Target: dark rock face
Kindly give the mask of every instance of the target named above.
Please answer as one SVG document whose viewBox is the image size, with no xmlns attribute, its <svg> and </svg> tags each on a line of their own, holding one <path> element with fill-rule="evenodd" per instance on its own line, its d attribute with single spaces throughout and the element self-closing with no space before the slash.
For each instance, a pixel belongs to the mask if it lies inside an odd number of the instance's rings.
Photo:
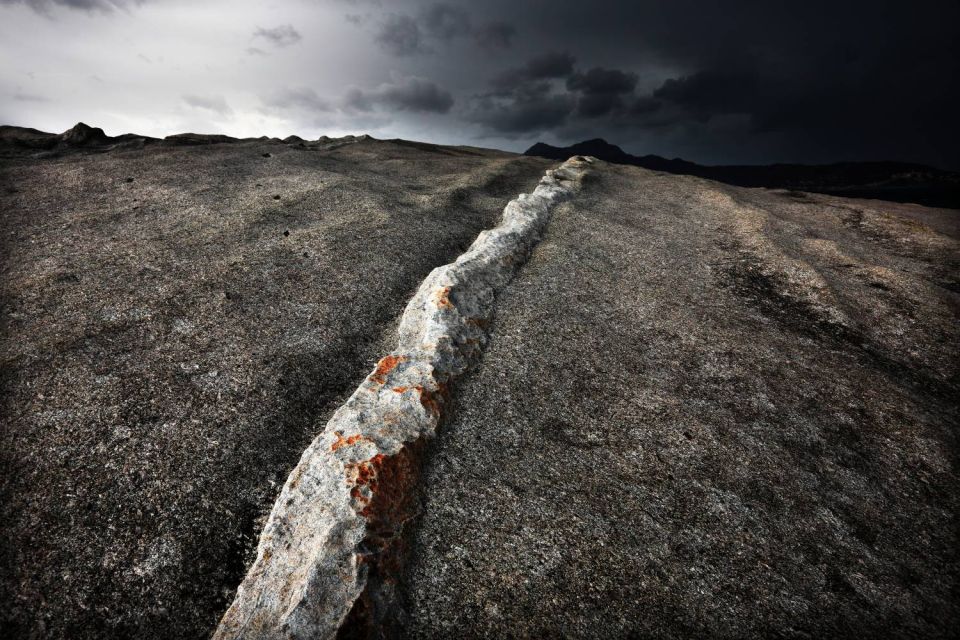
<svg viewBox="0 0 960 640">
<path fill-rule="evenodd" d="M 0 154 L 7 155 L 17 151 L 50 149 L 59 142 L 59 137 L 55 134 L 43 132 L 35 129 L 3 125 L 0 129 Z"/>
<path fill-rule="evenodd" d="M 561 160 L 576 154 L 592 155 L 605 161 L 636 166 L 655 171 L 696 176 L 740 186 L 778 188 L 817 192 L 856 198 L 873 198 L 898 202 L 911 202 L 934 207 L 960 208 L 960 174 L 913 163 L 887 162 L 850 162 L 820 165 L 779 164 L 764 166 L 705 166 L 679 159 L 668 159 L 654 155 L 634 156 L 601 139 L 593 139 L 565 147 L 556 147 L 538 142 L 528 149 L 524 154 Z"/>
<path fill-rule="evenodd" d="M 499 300 L 482 366 L 454 390 L 449 421 L 434 444 L 423 480 L 424 514 L 415 534 L 406 586 L 407 614 L 403 637 L 629 638 L 952 638 L 960 624 L 960 561 L 958 452 L 960 353 L 960 223 L 957 212 L 813 195 L 740 189 L 687 177 L 657 175 L 631 166 L 596 166 L 578 199 L 560 208 L 524 268 Z"/>
<path fill-rule="evenodd" d="M 72 146 L 90 146 L 108 143 L 109 139 L 102 129 L 91 127 L 81 122 L 69 130 L 63 133 L 60 137 L 63 143 Z"/>
<path fill-rule="evenodd" d="M 393 325 L 407 299 L 430 270 L 455 258 L 480 231 L 495 224 L 506 201 L 537 183 L 549 161 L 480 150 L 434 153 L 384 142 L 331 140 L 303 147 L 266 141 L 176 146 L 152 144 L 139 150 L 79 151 L 44 159 L 17 157 L 0 160 L 1 191 L 3 278 L 0 282 L 2 399 L 0 414 L 0 636 L 7 638 L 201 638 L 211 634 L 246 570 L 262 523 L 289 471 L 335 409 L 394 343 Z"/>
</svg>

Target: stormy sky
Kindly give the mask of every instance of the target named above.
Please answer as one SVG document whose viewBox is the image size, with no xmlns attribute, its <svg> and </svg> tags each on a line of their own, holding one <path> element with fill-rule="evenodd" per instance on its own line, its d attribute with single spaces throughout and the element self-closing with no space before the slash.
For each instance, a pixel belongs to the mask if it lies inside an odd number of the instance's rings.
<svg viewBox="0 0 960 640">
<path fill-rule="evenodd" d="M 873 159 L 911 160 L 960 170 L 960 3 L 954 0 L 790 2 L 739 0 L 709 1 L 500 0 L 439 2 L 412 0 L 0 0 L 0 122 L 60 132 L 81 120 L 115 134 L 133 132 L 157 136 L 186 131 L 248 136 L 297 134 L 305 138 L 352 133 L 522 150 L 539 140 L 561 145 L 600 136 L 636 154 L 652 153 L 714 164 Z"/>
</svg>

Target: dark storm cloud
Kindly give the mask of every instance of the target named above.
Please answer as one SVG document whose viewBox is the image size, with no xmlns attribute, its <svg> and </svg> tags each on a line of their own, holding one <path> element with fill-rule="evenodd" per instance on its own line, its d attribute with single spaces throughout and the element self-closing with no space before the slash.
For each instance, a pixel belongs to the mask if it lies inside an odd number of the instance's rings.
<svg viewBox="0 0 960 640">
<path fill-rule="evenodd" d="M 458 39 L 471 38 L 480 47 L 487 50 L 505 49 L 512 45 L 516 32 L 516 28 L 501 20 L 493 20 L 476 25 L 467 9 L 450 3 L 433 3 L 421 8 L 413 14 L 399 13 L 388 14 L 379 20 L 374 40 L 384 50 L 392 55 L 401 56 L 434 53 L 438 50 L 429 43 L 449 43 Z M 351 23 L 360 26 L 370 21 L 368 15 L 348 14 L 344 17 Z"/>
<path fill-rule="evenodd" d="M 636 74 L 620 70 L 595 67 L 585 71 L 575 71 L 576 59 L 568 52 L 550 52 L 533 57 L 520 67 L 506 70 L 491 80 L 493 91 L 478 97 L 471 119 L 497 132 L 513 134 L 543 131 L 564 125 L 570 117 L 596 118 L 625 110 L 627 96 L 633 93 L 638 81 Z"/>
<path fill-rule="evenodd" d="M 594 118 L 606 115 L 623 107 L 623 95 L 632 93 L 637 83 L 637 75 L 619 70 L 595 67 L 583 73 L 575 73 L 568 78 L 566 85 L 569 90 L 579 92 L 580 96 L 578 102 L 577 113 L 583 117 Z"/>
<path fill-rule="evenodd" d="M 386 17 L 380 25 L 374 40 L 387 52 L 397 56 L 408 56 L 429 51 L 423 41 L 423 36 L 419 24 L 411 16 L 394 14 Z"/>
<path fill-rule="evenodd" d="M 526 44 L 548 51 L 565 42 L 583 66 L 567 76 L 565 91 L 555 87 L 549 98 L 524 101 L 516 89 L 539 80 L 517 68 L 505 68 L 492 83 L 503 98 L 475 100 L 468 118 L 485 126 L 489 135 L 505 129 L 542 132 L 549 121 L 555 138 L 572 143 L 577 135 L 603 135 L 641 153 L 650 150 L 714 162 L 827 161 L 842 159 L 886 158 L 915 160 L 960 167 L 960 141 L 956 114 L 960 97 L 960 3 L 934 0 L 905 3 L 882 1 L 766 3 L 747 0 L 713 3 L 679 0 L 669 3 L 640 0 L 628 3 L 599 0 L 587 8 L 581 2 L 556 0 L 547 12 L 526 3 L 502 4 L 498 15 L 526 35 L 537 25 Z M 545 99 L 554 105 L 576 100 L 576 109 L 562 117 L 559 110 L 522 109 L 524 104 L 542 105 Z M 504 107 L 515 105 L 520 115 L 511 121 Z M 549 115 L 539 122 L 534 116 L 538 112 Z"/>
<path fill-rule="evenodd" d="M 567 88 L 587 94 L 619 94 L 632 92 L 637 84 L 637 77 L 635 73 L 629 73 L 616 69 L 608 69 L 596 67 L 584 73 L 578 73 L 571 75 L 567 81 Z"/>
<path fill-rule="evenodd" d="M 297 43 L 302 39 L 301 35 L 292 25 L 288 24 L 270 28 L 258 27 L 253 34 L 253 38 L 261 38 L 278 47 L 286 47 Z"/>
<path fill-rule="evenodd" d="M 630 103 L 626 110 L 627 115 L 633 117 L 641 117 L 648 116 L 657 112 L 661 109 L 662 103 L 654 98 L 643 96 L 635 99 Z"/>
<path fill-rule="evenodd" d="M 576 101 L 568 94 L 555 92 L 550 81 L 541 81 L 520 85 L 507 94 L 496 92 L 475 97 L 472 110 L 468 116 L 470 120 L 508 138 L 514 138 L 519 135 L 542 132 L 564 124 L 574 108 Z"/>
<path fill-rule="evenodd" d="M 518 31 L 511 25 L 505 22 L 499 21 L 492 21 L 478 27 L 473 34 L 475 40 L 480 47 L 487 50 L 493 50 L 506 49 L 511 47 Z"/>
<path fill-rule="evenodd" d="M 521 67 L 506 70 L 494 78 L 492 83 L 495 88 L 504 91 L 511 91 L 528 83 L 537 82 L 548 79 L 560 79 L 565 78 L 573 73 L 575 58 L 567 52 L 550 52 L 534 57 Z"/>
<path fill-rule="evenodd" d="M 388 85 L 378 91 L 375 95 L 378 101 L 398 109 L 417 112 L 430 112 L 445 113 L 449 111 L 454 101 L 450 93 L 439 88 L 435 83 L 419 79 L 409 79 L 402 83 L 394 85 Z"/>
<path fill-rule="evenodd" d="M 454 104 L 453 96 L 433 82 L 418 77 L 410 77 L 383 84 L 373 90 L 351 89 L 345 97 L 344 104 L 349 109 L 360 111 L 371 111 L 377 104 L 397 110 L 420 113 L 447 113 Z"/>
<path fill-rule="evenodd" d="M 421 13 L 421 22 L 425 31 L 431 36 L 448 42 L 454 38 L 467 35 L 471 32 L 472 28 L 469 14 L 463 8 L 443 3 L 438 3 L 430 6 Z"/>
</svg>

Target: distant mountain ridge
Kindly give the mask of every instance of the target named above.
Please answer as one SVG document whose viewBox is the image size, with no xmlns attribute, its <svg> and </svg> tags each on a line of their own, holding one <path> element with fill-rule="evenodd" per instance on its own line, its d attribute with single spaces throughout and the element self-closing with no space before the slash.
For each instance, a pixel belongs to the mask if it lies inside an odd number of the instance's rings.
<svg viewBox="0 0 960 640">
<path fill-rule="evenodd" d="M 920 164 L 884 161 L 868 162 L 844 162 L 820 165 L 788 164 L 712 166 L 701 165 L 677 158 L 669 159 L 654 155 L 635 156 L 604 140 L 596 138 L 565 147 L 558 147 L 539 142 L 528 148 L 525 155 L 561 160 L 574 155 L 590 155 L 605 161 L 636 166 L 656 171 L 700 177 L 745 187 L 762 187 L 817 192 L 850 197 L 880 199 L 901 202 L 912 202 L 928 206 L 960 209 L 960 174 Z"/>
</svg>

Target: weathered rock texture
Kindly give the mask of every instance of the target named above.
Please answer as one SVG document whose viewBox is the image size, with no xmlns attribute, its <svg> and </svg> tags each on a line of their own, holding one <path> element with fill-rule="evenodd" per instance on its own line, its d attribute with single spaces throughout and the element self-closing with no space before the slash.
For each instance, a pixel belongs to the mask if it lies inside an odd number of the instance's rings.
<svg viewBox="0 0 960 640">
<path fill-rule="evenodd" d="M 403 566 L 405 526 L 416 516 L 416 490 L 425 442 L 436 432 L 445 391 L 478 355 L 487 336 L 483 328 L 490 322 L 496 293 L 509 281 L 548 221 L 551 207 L 574 194 L 589 163 L 585 158 L 573 158 L 546 175 L 533 192 L 508 203 L 499 226 L 484 233 L 454 262 L 432 271 L 407 306 L 400 323 L 398 350 L 383 358 L 305 452 L 285 484 L 261 536 L 257 557 L 214 636 L 217 640 L 268 638 L 333 638 L 337 632 L 366 635 L 395 623 L 395 588 Z"/>
<path fill-rule="evenodd" d="M 395 347 L 397 318 L 430 270 L 456 259 L 482 231 L 496 225 L 508 200 L 533 188 L 553 162 L 482 150 L 350 138 L 306 143 L 251 141 L 182 146 L 153 144 L 131 151 L 74 149 L 41 159 L 21 156 L 0 160 L 0 317 L 0 387 L 0 638 L 204 638 L 215 628 L 255 555 L 256 539 L 281 487 L 304 450 L 381 356 Z"/>
<path fill-rule="evenodd" d="M 348 568 L 342 601 L 359 596 L 343 630 L 433 637 L 951 637 L 958 625 L 958 369 L 960 286 L 957 211 L 745 188 L 594 163 L 574 202 L 557 205 L 539 243 L 497 300 L 493 323 L 464 338 L 490 336 L 479 363 L 444 397 L 436 372 L 408 354 L 423 336 L 397 348 L 398 319 L 433 268 L 457 260 L 481 231 L 497 225 L 507 200 L 534 187 L 552 161 L 472 149 L 364 139 L 222 141 L 197 134 L 159 141 L 108 138 L 82 127 L 69 136 L 0 127 L 0 403 L 0 638 L 202 638 L 213 632 L 256 556 L 256 538 L 297 460 L 383 354 L 396 350 L 364 385 L 370 407 L 382 402 L 412 422 L 409 439 L 389 424 L 334 430 L 314 446 L 342 467 L 343 549 L 359 539 L 363 564 Z M 483 317 L 453 289 L 420 310 Z M 445 422 L 432 442 L 414 435 L 434 428 L 441 407 Z M 302 572 L 290 584 L 321 584 Z"/>
<path fill-rule="evenodd" d="M 404 635 L 414 638 L 951 638 L 960 626 L 958 594 L 958 381 L 960 338 L 958 213 L 905 205 L 731 187 L 703 180 L 597 163 L 574 202 L 558 207 L 541 242 L 500 299 L 482 364 L 463 378 L 423 474 L 424 513 L 413 542 L 403 604 L 408 613 Z"/>
</svg>

